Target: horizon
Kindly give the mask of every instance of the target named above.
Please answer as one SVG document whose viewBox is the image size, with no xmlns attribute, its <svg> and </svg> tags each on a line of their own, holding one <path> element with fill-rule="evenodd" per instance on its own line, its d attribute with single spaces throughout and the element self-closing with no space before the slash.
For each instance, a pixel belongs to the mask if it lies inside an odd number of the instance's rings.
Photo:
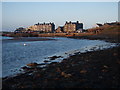
<svg viewBox="0 0 120 90">
<path fill-rule="evenodd" d="M 35 24 L 39 22 L 39 23 L 54 22 L 55 24 L 55 28 L 59 27 L 57 26 L 62 26 L 64 25 L 66 21 L 70 21 L 74 22 L 78 21 L 84 25 L 84 29 L 95 27 L 96 23 L 100 23 L 102 24 L 107 22 L 111 22 L 118 21 L 118 2 L 3 2 L 2 5 L 2 31 L 13 31 L 17 28 L 22 27 L 26 28 Z"/>
</svg>

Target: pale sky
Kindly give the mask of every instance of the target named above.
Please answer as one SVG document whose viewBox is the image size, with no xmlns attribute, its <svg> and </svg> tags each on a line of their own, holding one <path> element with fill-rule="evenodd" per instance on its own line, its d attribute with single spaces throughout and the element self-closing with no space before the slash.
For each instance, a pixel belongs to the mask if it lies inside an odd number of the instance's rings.
<svg viewBox="0 0 120 90">
<path fill-rule="evenodd" d="M 84 24 L 84 28 L 89 28 L 94 27 L 97 22 L 102 23 L 114 21 L 118 21 L 118 2 L 2 2 L 2 30 L 7 31 L 14 31 L 16 28 L 21 27 L 25 27 L 25 28 L 29 26 L 33 25 L 39 22 L 41 23 L 46 22 L 54 22 L 56 26 L 56 28 L 60 25 L 64 25 L 65 21 L 79 21 L 83 23 Z"/>
</svg>

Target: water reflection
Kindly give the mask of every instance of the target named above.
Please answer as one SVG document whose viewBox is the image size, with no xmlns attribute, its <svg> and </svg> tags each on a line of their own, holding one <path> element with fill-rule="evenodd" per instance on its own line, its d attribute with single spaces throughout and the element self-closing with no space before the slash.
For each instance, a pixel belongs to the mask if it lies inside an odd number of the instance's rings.
<svg viewBox="0 0 120 90">
<path fill-rule="evenodd" d="M 78 39 L 62 38 L 51 38 L 57 40 L 40 41 L 36 41 L 26 42 L 25 41 L 21 42 L 17 42 L 11 43 L 9 40 L 9 43 L 3 43 L 2 46 L 2 55 L 3 73 L 3 77 L 6 76 L 14 74 L 19 72 L 19 70 L 21 67 L 26 65 L 26 64 L 34 62 L 41 63 L 46 59 L 44 58 L 54 55 L 67 55 L 64 53 L 70 54 L 75 53 L 75 49 L 77 52 L 77 50 L 83 52 L 81 51 L 89 50 L 93 47 L 98 46 L 107 46 L 103 48 L 107 48 L 109 46 L 114 45 L 112 44 L 107 42 L 96 40 L 82 40 Z M 26 46 L 24 45 L 25 43 L 26 45 Z"/>
</svg>

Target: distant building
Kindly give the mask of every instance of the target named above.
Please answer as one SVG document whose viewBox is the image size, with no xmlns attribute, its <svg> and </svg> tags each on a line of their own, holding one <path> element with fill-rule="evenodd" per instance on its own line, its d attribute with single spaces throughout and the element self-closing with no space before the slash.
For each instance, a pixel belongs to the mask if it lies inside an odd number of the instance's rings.
<svg viewBox="0 0 120 90">
<path fill-rule="evenodd" d="M 84 32 L 83 31 L 83 29 L 79 29 L 75 32 L 80 33 Z"/>
<path fill-rule="evenodd" d="M 22 33 L 26 32 L 26 28 L 21 27 L 17 28 L 14 32 L 15 33 Z"/>
<path fill-rule="evenodd" d="M 55 30 L 55 24 L 50 22 L 51 23 L 40 23 L 42 24 L 39 23 L 34 25 L 27 28 L 27 30 L 34 31 L 36 31 L 48 33 L 48 32 L 51 33 L 49 32 L 54 32 Z"/>
<path fill-rule="evenodd" d="M 75 22 L 73 22 L 69 21 L 71 22 L 66 22 L 63 29 L 64 31 L 64 32 L 68 33 L 75 32 L 78 30 L 83 29 L 83 23 L 79 23 L 79 21 Z"/>
<path fill-rule="evenodd" d="M 71 22 L 66 22 L 64 26 L 59 26 L 55 31 L 55 24 L 50 22 L 51 23 L 38 23 L 34 25 L 30 26 L 26 28 L 19 28 L 15 30 L 16 34 L 18 32 L 22 33 L 20 32 L 25 33 L 54 33 L 52 32 L 61 33 L 70 33 L 79 32 L 77 33 L 82 32 L 83 28 L 83 23 L 79 23 L 77 20 L 77 22 L 73 22 L 69 21 Z"/>
<path fill-rule="evenodd" d="M 37 25 L 32 25 L 34 26 L 30 26 L 27 28 L 25 28 L 29 31 L 38 31 L 38 29 Z"/>
<path fill-rule="evenodd" d="M 63 28 L 64 27 L 60 26 L 54 31 L 57 33 L 63 33 L 64 31 L 63 32 Z"/>
</svg>

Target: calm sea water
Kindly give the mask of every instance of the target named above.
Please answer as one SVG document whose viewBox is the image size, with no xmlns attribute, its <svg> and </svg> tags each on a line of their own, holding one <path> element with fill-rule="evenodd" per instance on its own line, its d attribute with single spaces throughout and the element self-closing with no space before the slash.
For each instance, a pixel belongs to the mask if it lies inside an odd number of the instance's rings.
<svg viewBox="0 0 120 90">
<path fill-rule="evenodd" d="M 59 55 L 63 56 L 67 54 L 68 55 L 69 55 L 75 52 L 75 51 L 79 51 L 83 52 L 87 50 L 91 50 L 93 48 L 97 48 L 97 49 L 101 47 L 103 48 L 107 48 L 116 45 L 107 42 L 96 40 L 87 40 L 83 39 L 83 40 L 78 39 L 64 38 L 51 38 L 56 40 L 42 41 L 19 41 L 21 42 L 17 41 L 17 42 L 13 40 L 11 41 L 8 40 L 8 42 L 5 40 L 10 39 L 12 38 L 8 37 L 4 37 L 0 40 L 4 40 L 2 42 L 2 77 L 13 75 L 20 72 L 19 69 L 27 64 L 32 62 L 43 63 L 43 62 L 45 59 L 47 57 L 55 55 Z M 26 46 L 23 45 L 26 44 Z"/>
</svg>

